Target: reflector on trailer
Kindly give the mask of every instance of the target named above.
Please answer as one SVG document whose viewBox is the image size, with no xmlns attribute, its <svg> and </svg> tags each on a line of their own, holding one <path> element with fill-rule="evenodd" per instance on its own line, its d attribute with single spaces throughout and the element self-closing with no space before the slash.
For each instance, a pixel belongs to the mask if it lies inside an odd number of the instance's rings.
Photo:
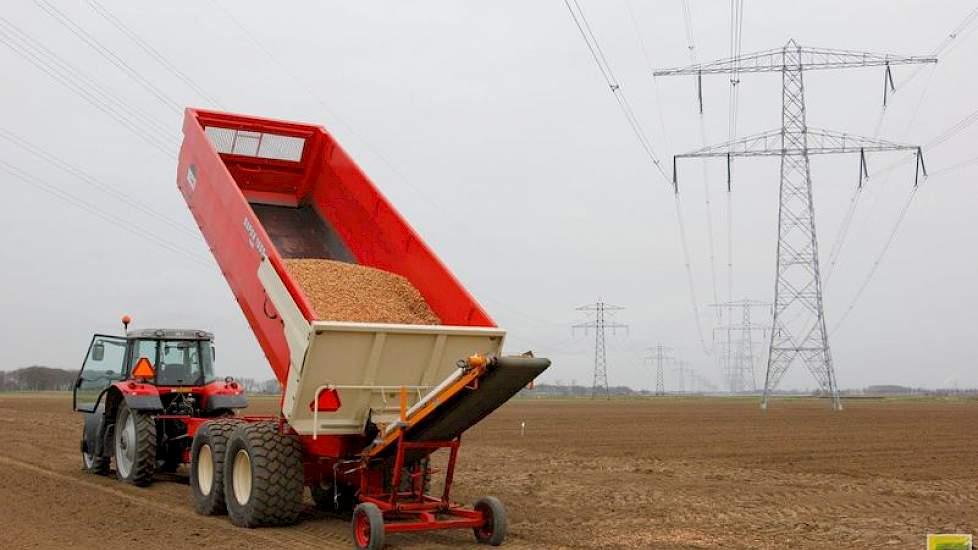
<svg viewBox="0 0 978 550">
<path fill-rule="evenodd" d="M 155 376 L 155 371 L 150 361 L 145 357 L 141 357 L 137 362 L 133 370 L 132 375 L 135 378 L 151 378 Z"/>
<path fill-rule="evenodd" d="M 310 411 L 327 412 L 335 412 L 341 407 L 341 403 L 337 389 L 326 389 L 320 393 L 317 399 L 309 404 Z"/>
</svg>

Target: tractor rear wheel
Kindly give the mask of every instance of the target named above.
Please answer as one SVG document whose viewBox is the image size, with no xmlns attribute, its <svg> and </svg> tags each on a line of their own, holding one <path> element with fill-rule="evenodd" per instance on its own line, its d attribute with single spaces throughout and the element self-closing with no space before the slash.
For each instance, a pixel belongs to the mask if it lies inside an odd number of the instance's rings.
<svg viewBox="0 0 978 550">
<path fill-rule="evenodd" d="M 383 515 L 379 508 L 373 503 L 361 503 L 355 508 L 352 521 L 352 533 L 355 546 L 358 550 L 379 550 L 383 548 L 384 544 L 385 532 Z"/>
<path fill-rule="evenodd" d="M 482 513 L 485 522 L 482 526 L 473 529 L 475 537 L 478 543 L 494 546 L 500 546 L 505 539 L 507 532 L 507 520 L 504 505 L 496 498 L 491 496 L 487 496 L 479 499 L 474 505 L 475 510 Z"/>
<path fill-rule="evenodd" d="M 190 479 L 191 492 L 196 511 L 203 515 L 217 515 L 226 513 L 223 478 L 224 470 L 224 459 L 229 438 L 232 432 L 242 421 L 234 419 L 220 419 L 204 422 L 196 432 L 191 448 Z"/>
<path fill-rule="evenodd" d="M 157 432 L 155 419 L 150 415 L 140 411 L 131 409 L 124 402 L 119 406 L 114 431 L 116 467 L 117 477 L 121 480 L 139 486 L 146 486 L 152 482 L 156 467 Z"/>
<path fill-rule="evenodd" d="M 304 496 L 304 477 L 301 445 L 297 438 L 281 434 L 277 422 L 260 422 L 256 423 L 241 423 L 232 432 L 225 452 L 223 478 L 225 501 L 230 519 L 235 525 L 247 527 L 290 525 L 298 519 Z"/>
</svg>

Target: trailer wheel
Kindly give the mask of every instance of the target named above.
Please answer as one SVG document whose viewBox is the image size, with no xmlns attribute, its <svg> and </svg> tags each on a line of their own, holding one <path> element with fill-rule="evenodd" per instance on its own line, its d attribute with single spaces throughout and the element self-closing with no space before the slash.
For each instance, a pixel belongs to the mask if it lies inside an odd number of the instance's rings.
<svg viewBox="0 0 978 550">
<path fill-rule="evenodd" d="M 281 434 L 275 421 L 255 423 L 240 423 L 231 434 L 225 454 L 223 476 L 224 493 L 228 514 L 233 524 L 244 527 L 273 526 L 289 525 L 297 520 L 301 509 L 304 495 L 304 477 L 301 445 L 297 438 Z"/>
<path fill-rule="evenodd" d="M 355 508 L 352 521 L 352 534 L 356 550 L 378 550 L 383 549 L 385 534 L 383 514 L 375 504 L 369 503 L 361 503 Z"/>
<path fill-rule="evenodd" d="M 83 462 L 83 469 L 88 472 L 98 475 L 107 475 L 110 469 L 110 458 L 108 457 L 97 456 L 87 450 L 86 441 L 83 439 L 81 443 L 81 450 Z"/>
<path fill-rule="evenodd" d="M 226 513 L 223 477 L 224 471 L 224 460 L 229 438 L 235 427 L 242 422 L 238 420 L 221 419 L 206 422 L 200 426 L 194 438 L 191 449 L 190 480 L 191 491 L 196 511 L 203 515 L 217 515 Z"/>
<path fill-rule="evenodd" d="M 487 496 L 479 499 L 474 505 L 475 510 L 482 513 L 485 521 L 482 526 L 473 529 L 475 537 L 478 543 L 494 546 L 498 546 L 502 544 L 507 533 L 507 521 L 505 509 L 503 505 L 497 498 L 491 496 Z"/>
<path fill-rule="evenodd" d="M 140 411 L 131 409 L 123 402 L 119 407 L 114 432 L 116 471 L 117 477 L 121 480 L 139 486 L 146 486 L 152 482 L 156 467 L 157 432 L 155 419 L 150 415 Z"/>
</svg>

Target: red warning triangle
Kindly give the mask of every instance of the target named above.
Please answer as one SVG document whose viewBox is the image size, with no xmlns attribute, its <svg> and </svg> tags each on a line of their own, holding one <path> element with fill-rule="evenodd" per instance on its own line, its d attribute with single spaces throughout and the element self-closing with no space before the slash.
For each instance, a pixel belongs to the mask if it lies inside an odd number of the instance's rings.
<svg viewBox="0 0 978 550">
<path fill-rule="evenodd" d="M 137 362 L 132 372 L 132 376 L 135 378 L 151 378 L 155 376 L 155 371 L 149 360 L 145 357 L 141 357 Z"/>
</svg>

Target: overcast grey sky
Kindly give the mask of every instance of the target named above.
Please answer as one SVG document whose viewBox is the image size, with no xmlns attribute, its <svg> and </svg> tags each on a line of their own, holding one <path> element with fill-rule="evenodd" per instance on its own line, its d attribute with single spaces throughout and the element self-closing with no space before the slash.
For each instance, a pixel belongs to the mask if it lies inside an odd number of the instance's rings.
<svg viewBox="0 0 978 550">
<path fill-rule="evenodd" d="M 555 359 L 546 379 L 590 383 L 593 335 L 572 334 L 571 325 L 584 319 L 573 308 L 600 298 L 627 307 L 615 317 L 631 329 L 609 337 L 609 383 L 649 388 L 655 380 L 642 360 L 645 348 L 660 341 L 675 348 L 705 377 L 719 384 L 719 368 L 700 350 L 680 247 L 673 195 L 637 144 L 561 0 L 509 2 L 131 2 L 100 0 L 96 3 L 185 73 L 199 90 L 176 78 L 83 0 L 50 2 L 119 58 L 115 65 L 32 0 L 10 0 L 1 15 L 1 128 L 176 221 L 183 232 L 0 138 L 1 161 L 44 182 L 29 185 L 1 171 L 4 199 L 0 204 L 2 339 L 0 369 L 40 364 L 77 369 L 93 331 L 118 332 L 120 314 L 133 314 L 136 326 L 202 327 L 216 332 L 222 373 L 263 378 L 273 376 L 175 187 L 175 161 L 10 48 L 31 38 L 162 127 L 135 124 L 174 151 L 180 144 L 181 105 L 213 107 L 208 97 L 229 111 L 322 124 L 333 133 L 509 334 L 510 351 L 532 350 Z M 894 383 L 922 386 L 978 386 L 976 163 L 933 177 L 922 184 L 892 245 L 865 291 L 831 341 L 841 387 Z M 777 205 L 777 159 L 738 161 L 729 198 L 722 163 L 711 164 L 706 176 L 692 163 L 681 171 L 681 203 L 690 243 L 694 284 L 707 345 L 716 321 L 704 305 L 713 301 L 707 227 L 712 218 L 720 299 L 726 300 L 727 201 L 732 202 L 733 296 L 772 299 Z M 631 1 L 634 23 L 624 1 L 579 0 L 623 87 L 661 158 L 702 145 L 692 78 L 652 79 L 651 68 L 689 64 L 681 1 Z M 743 52 L 779 47 L 792 37 L 806 45 L 922 55 L 932 52 L 976 5 L 965 1 L 747 1 L 744 9 Z M 879 126 L 881 138 L 926 144 L 978 108 L 978 78 L 972 69 L 978 32 L 957 37 L 935 68 L 894 68 L 898 89 Z M 841 320 L 879 255 L 913 184 L 913 163 L 879 174 L 900 156 L 870 156 L 870 176 L 825 296 L 830 330 Z M 881 69 L 806 73 L 809 125 L 872 136 L 881 117 Z M 833 156 L 811 161 L 822 259 L 827 259 L 856 184 L 858 158 Z M 739 135 L 755 133 L 780 125 L 780 78 L 776 75 L 744 75 L 740 84 Z M 691 7 L 696 56 L 704 61 L 729 55 L 729 2 L 692 0 Z M 726 140 L 729 81 L 705 77 L 705 129 L 709 143 Z M 976 156 L 977 127 L 970 127 L 926 153 L 932 174 Z M 782 387 L 815 387 L 800 363 L 784 379 Z M 182 250 L 176 253 L 144 237 L 159 236 Z M 93 213 L 109 212 L 122 228 Z"/>
</svg>

